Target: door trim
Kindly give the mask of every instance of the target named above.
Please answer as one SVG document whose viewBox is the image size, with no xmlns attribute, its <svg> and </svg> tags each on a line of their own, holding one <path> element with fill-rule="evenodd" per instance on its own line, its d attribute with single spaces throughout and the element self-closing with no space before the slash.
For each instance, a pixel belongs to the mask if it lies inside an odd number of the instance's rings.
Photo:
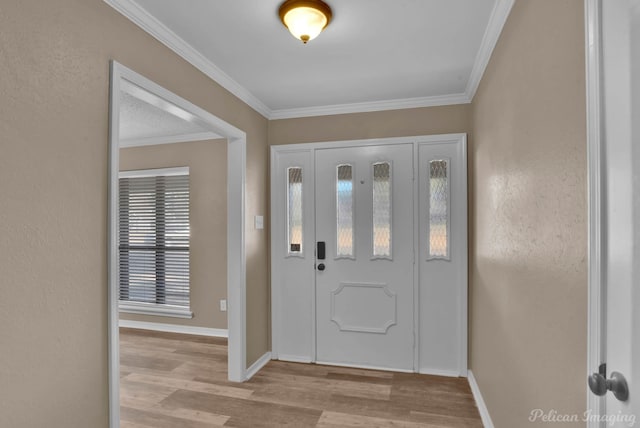
<svg viewBox="0 0 640 428">
<path fill-rule="evenodd" d="M 605 225 L 606 217 L 604 209 L 604 176 L 602 168 L 605 159 L 602 132 L 602 118 L 601 101 L 602 97 L 601 78 L 601 0 L 585 0 L 585 28 L 587 133 L 588 209 L 588 280 L 587 371 L 584 378 L 596 370 L 605 357 L 604 348 L 605 342 L 603 337 L 604 317 L 603 263 L 606 250 L 605 245 L 607 238 Z M 605 415 L 605 400 L 591 393 L 585 380 L 587 411 L 594 415 Z M 601 428 L 604 423 L 589 419 L 587 428 Z"/>
<path fill-rule="evenodd" d="M 246 354 L 246 250 L 245 246 L 246 186 L 246 133 L 112 59 L 110 63 L 109 126 L 108 204 L 107 259 L 108 291 L 107 326 L 108 330 L 109 426 L 113 428 L 119 427 L 120 419 L 119 393 L 120 377 L 119 363 L 118 260 L 117 244 L 118 239 L 118 205 L 119 148 L 120 150 L 119 131 L 120 90 L 122 82 L 130 82 L 162 99 L 183 109 L 201 122 L 203 126 L 226 139 L 227 148 L 227 298 L 229 303 L 228 318 L 228 377 L 230 381 L 241 382 L 247 380 Z"/>
<path fill-rule="evenodd" d="M 278 190 L 275 168 L 278 154 L 290 152 L 309 152 L 314 160 L 316 150 L 336 148 L 363 147 L 381 145 L 389 145 L 412 144 L 414 160 L 414 201 L 418 200 L 419 184 L 415 173 L 418 161 L 418 149 L 420 145 L 439 144 L 447 142 L 461 143 L 465 161 L 467 153 L 466 145 L 467 137 L 465 133 L 446 134 L 336 141 L 278 145 L 270 146 L 270 194 L 272 198 Z M 281 308 L 279 279 L 282 273 L 279 265 L 273 262 L 274 255 L 278 253 L 279 242 L 276 238 L 277 232 L 275 223 L 273 220 L 270 227 L 271 245 L 271 321 L 272 359 L 278 359 L 316 363 L 315 339 L 316 331 L 312 328 L 312 356 L 311 361 L 297 357 L 293 357 L 279 354 L 278 347 L 280 340 L 278 328 L 280 321 Z M 461 313 L 459 321 L 459 330 L 461 338 L 458 372 L 434 373 L 427 374 L 440 374 L 467 377 L 468 355 L 468 280 L 466 284 L 461 293 L 460 302 Z M 419 358 L 419 342 L 420 338 L 419 323 L 419 290 L 420 282 L 418 257 L 419 251 L 419 239 L 414 239 L 414 272 L 413 279 L 414 301 L 414 372 L 419 372 L 420 363 Z M 467 178 L 467 169 L 465 164 L 462 181 L 465 195 L 468 191 Z M 414 203 L 414 231 L 419 217 L 419 204 Z M 314 319 L 315 319 L 315 281 L 311 295 Z M 468 252 L 465 252 L 463 262 L 464 270 L 468 273 Z M 315 176 L 315 162 L 312 162 L 309 174 Z M 468 208 L 465 202 L 464 207 L 464 216 L 468 219 Z M 468 221 L 464 225 L 463 235 L 467 236 Z M 307 238 L 308 242 L 315 242 L 315 236 Z M 468 249 L 468 236 L 465 242 Z"/>
</svg>

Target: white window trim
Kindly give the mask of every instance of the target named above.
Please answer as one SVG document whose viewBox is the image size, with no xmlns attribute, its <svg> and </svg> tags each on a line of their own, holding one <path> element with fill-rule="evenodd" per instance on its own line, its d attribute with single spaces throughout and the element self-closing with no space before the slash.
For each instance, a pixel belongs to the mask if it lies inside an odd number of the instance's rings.
<svg viewBox="0 0 640 428">
<path fill-rule="evenodd" d="M 135 302 L 127 302 L 119 301 L 119 313 L 126 313 L 146 315 L 164 316 L 169 317 L 191 319 L 193 318 L 193 313 L 190 309 L 171 305 L 163 305 L 151 303 Z"/>
</svg>

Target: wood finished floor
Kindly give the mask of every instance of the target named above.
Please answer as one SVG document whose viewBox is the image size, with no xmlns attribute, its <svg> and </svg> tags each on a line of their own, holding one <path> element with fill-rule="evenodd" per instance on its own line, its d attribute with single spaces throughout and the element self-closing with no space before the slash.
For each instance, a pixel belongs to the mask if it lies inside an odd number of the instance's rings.
<svg viewBox="0 0 640 428">
<path fill-rule="evenodd" d="M 120 329 L 121 363 L 121 428 L 144 428 L 267 427 L 368 428 L 387 427 L 482 427 L 479 414 L 466 379 L 399 373 L 271 361 L 249 381 L 242 384 L 227 382 L 227 343 L 225 339 L 126 329 Z"/>
</svg>

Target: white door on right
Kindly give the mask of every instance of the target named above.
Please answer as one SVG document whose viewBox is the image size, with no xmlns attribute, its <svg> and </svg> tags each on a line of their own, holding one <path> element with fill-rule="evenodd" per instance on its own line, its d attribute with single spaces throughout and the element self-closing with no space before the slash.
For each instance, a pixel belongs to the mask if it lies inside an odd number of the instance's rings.
<svg viewBox="0 0 640 428">
<path fill-rule="evenodd" d="M 418 369 L 419 373 L 453 376 L 467 376 L 467 198 L 466 145 L 456 139 L 418 143 L 417 181 L 419 179 L 418 242 L 417 261 L 420 285 L 417 300 L 419 307 L 418 327 L 420 339 Z"/>
<path fill-rule="evenodd" d="M 599 390 L 605 397 L 606 412 L 599 426 L 637 426 L 640 422 L 640 60 L 640 0 L 600 0 L 588 4 L 599 8 L 601 21 L 602 83 L 601 91 L 603 162 L 602 166 L 604 218 L 602 225 L 604 232 L 604 317 L 602 331 L 604 346 L 601 373 L 601 378 L 593 374 L 590 378 L 591 390 Z M 598 426 L 597 421 L 589 426 Z"/>
</svg>

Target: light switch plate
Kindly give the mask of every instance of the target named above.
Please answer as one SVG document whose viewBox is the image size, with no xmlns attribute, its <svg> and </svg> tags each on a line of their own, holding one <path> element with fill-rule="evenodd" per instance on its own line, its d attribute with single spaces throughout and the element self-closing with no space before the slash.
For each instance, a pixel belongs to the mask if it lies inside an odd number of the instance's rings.
<svg viewBox="0 0 640 428">
<path fill-rule="evenodd" d="M 223 312 L 227 311 L 227 300 L 225 299 L 221 299 L 220 302 L 220 311 L 224 311 Z"/>
<path fill-rule="evenodd" d="M 264 217 L 259 215 L 256 215 L 255 218 L 255 229 L 260 230 L 264 229 Z"/>
</svg>

